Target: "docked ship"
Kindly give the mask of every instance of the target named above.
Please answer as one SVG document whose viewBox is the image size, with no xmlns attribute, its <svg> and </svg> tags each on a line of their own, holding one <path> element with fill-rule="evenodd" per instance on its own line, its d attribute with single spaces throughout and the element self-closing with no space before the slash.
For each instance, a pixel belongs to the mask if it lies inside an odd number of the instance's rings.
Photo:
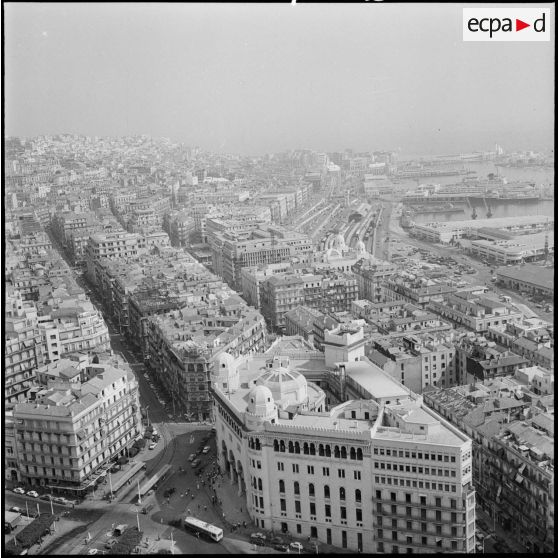
<svg viewBox="0 0 558 558">
<path fill-rule="evenodd" d="M 519 182 L 509 182 L 504 178 L 490 173 L 487 178 L 465 177 L 460 183 L 440 185 L 433 190 L 419 188 L 416 192 L 411 191 L 404 195 L 402 201 L 406 204 L 414 203 L 423 204 L 428 204 L 450 202 L 469 202 L 474 201 L 498 203 L 517 202 L 537 202 L 541 199 L 534 183 L 525 181 Z"/>
<path fill-rule="evenodd" d="M 439 205 L 414 205 L 409 207 L 410 211 L 414 214 L 439 213 L 460 213 L 465 211 L 463 207 L 457 207 L 451 203 L 444 203 Z"/>
<path fill-rule="evenodd" d="M 450 176 L 464 175 L 469 173 L 470 171 L 463 169 L 437 168 L 426 167 L 419 165 L 420 166 L 404 167 L 399 170 L 394 171 L 391 175 L 392 178 L 397 179 L 409 179 L 433 177 Z"/>
</svg>

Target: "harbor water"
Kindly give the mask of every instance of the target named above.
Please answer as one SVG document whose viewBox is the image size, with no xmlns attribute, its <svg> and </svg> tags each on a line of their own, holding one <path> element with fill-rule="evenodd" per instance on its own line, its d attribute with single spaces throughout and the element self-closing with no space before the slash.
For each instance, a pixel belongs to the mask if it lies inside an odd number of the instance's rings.
<svg viewBox="0 0 558 558">
<path fill-rule="evenodd" d="M 540 185 L 551 186 L 553 192 L 554 180 L 554 172 L 552 168 L 534 168 L 496 167 L 492 162 L 469 162 L 464 166 L 475 173 L 467 176 L 485 178 L 490 173 L 498 174 L 506 178 L 508 182 L 524 181 L 536 183 L 538 192 Z M 554 200 L 537 200 L 536 201 L 498 202 L 491 201 L 489 205 L 492 217 L 512 217 L 537 215 L 554 217 Z M 464 212 L 432 213 L 421 213 L 413 216 L 413 220 L 418 223 L 467 220 L 472 218 L 472 208 L 475 208 L 478 220 L 487 218 L 487 208 L 483 200 L 473 200 L 470 207 L 466 204 L 456 207 L 464 207 Z M 445 176 L 447 177 L 424 178 L 418 180 L 400 180 L 397 187 L 401 191 L 415 190 L 419 184 L 451 184 L 458 183 L 462 180 L 463 176 Z"/>
</svg>

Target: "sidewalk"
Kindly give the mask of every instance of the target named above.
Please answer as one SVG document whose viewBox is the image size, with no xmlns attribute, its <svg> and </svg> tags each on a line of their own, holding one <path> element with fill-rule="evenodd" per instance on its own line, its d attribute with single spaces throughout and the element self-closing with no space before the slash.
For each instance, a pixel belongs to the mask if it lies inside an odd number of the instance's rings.
<svg viewBox="0 0 558 558">
<path fill-rule="evenodd" d="M 505 530 L 497 521 L 495 523 L 491 516 L 478 505 L 475 510 L 477 521 L 480 519 L 487 527 L 488 533 L 493 535 L 497 540 L 504 541 L 507 546 L 515 553 L 523 553 L 521 554 L 529 553 L 529 550 L 518 542 L 509 531 Z"/>
</svg>

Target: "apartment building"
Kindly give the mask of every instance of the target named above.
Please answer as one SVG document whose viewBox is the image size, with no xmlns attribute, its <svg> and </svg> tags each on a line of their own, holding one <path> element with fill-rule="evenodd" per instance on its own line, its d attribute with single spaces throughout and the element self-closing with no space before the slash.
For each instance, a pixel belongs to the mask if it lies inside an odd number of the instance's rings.
<svg viewBox="0 0 558 558">
<path fill-rule="evenodd" d="M 267 224 L 265 228 L 235 234 L 228 232 L 214 233 L 215 242 L 211 244 L 213 259 L 213 270 L 220 276 L 234 289 L 240 292 L 242 288 L 241 271 L 243 267 L 290 261 L 295 257 L 313 251 L 313 245 L 311 239 L 303 234 L 290 231 L 277 226 Z"/>
<path fill-rule="evenodd" d="M 315 308 L 330 312 L 341 312 L 349 310 L 352 302 L 358 298 L 358 286 L 355 277 L 351 274 L 336 272 L 332 272 L 328 274 L 301 274 L 291 273 L 272 276 L 261 283 L 261 305 L 262 313 L 271 327 L 281 330 L 285 329 L 285 314 L 296 307 L 304 305 L 310 308 Z"/>
<path fill-rule="evenodd" d="M 87 272 L 90 279 L 94 284 L 98 285 L 99 281 L 95 269 L 95 263 L 102 258 L 110 258 L 108 259 L 133 257 L 138 254 L 140 239 L 140 235 L 134 233 L 120 232 L 102 234 L 98 233 L 90 236 L 86 252 Z"/>
<path fill-rule="evenodd" d="M 513 375 L 517 370 L 530 364 L 528 359 L 517 354 L 507 348 L 489 340 L 484 336 L 471 333 L 460 337 L 455 345 L 456 355 L 456 371 L 458 384 L 464 384 L 468 382 L 493 378 L 501 376 Z"/>
<path fill-rule="evenodd" d="M 108 328 L 101 313 L 97 310 L 89 300 L 73 298 L 67 298 L 57 303 L 43 307 L 37 319 L 39 329 L 43 337 L 44 353 L 47 362 L 53 362 L 58 360 L 64 355 L 84 350 L 89 351 L 96 349 L 102 350 L 110 348 L 110 340 Z"/>
<path fill-rule="evenodd" d="M 535 394 L 530 377 L 525 384 L 524 373 L 518 372 L 515 377 L 507 376 L 446 389 L 431 387 L 423 394 L 425 403 L 473 439 L 473 480 L 479 504 L 494 520 L 506 530 L 507 536 L 524 546 L 526 552 L 554 552 L 554 433 L 553 420 L 554 396 Z"/>
<path fill-rule="evenodd" d="M 7 296 L 5 305 L 4 328 L 4 400 L 6 405 L 10 407 L 16 402 L 24 400 L 27 396 L 28 392 L 34 384 L 35 370 L 44 363 L 43 335 L 38 326 L 37 319 L 37 314 L 34 304 L 24 302 L 19 292 L 7 290 Z"/>
<path fill-rule="evenodd" d="M 475 494 L 472 484 L 471 440 L 422 404 L 421 399 L 401 389 L 389 376 L 374 385 L 361 376 L 372 393 L 369 399 L 346 400 L 329 409 L 324 391 L 291 366 L 288 358 L 277 356 L 262 364 L 261 358 L 223 359 L 211 377 L 216 419 L 218 458 L 221 469 L 245 496 L 247 509 L 257 527 L 338 546 L 347 550 L 367 553 L 428 552 L 472 552 L 474 548 Z"/>
<path fill-rule="evenodd" d="M 54 493 L 69 494 L 80 497 L 94 489 L 107 473 L 112 458 L 124 454 L 140 433 L 141 421 L 138 398 L 138 387 L 133 372 L 98 364 L 87 367 L 84 382 L 69 386 L 46 388 L 38 392 L 34 401 L 16 403 L 13 410 L 19 475 L 22 482 L 51 489 Z"/>
<path fill-rule="evenodd" d="M 456 384 L 458 380 L 456 368 L 456 351 L 454 345 L 454 336 L 452 332 L 436 332 L 432 333 L 422 333 L 408 334 L 404 336 L 373 336 L 366 354 L 369 359 L 391 375 L 398 381 L 419 395 L 427 386 L 432 385 L 443 387 L 449 387 Z"/>
<path fill-rule="evenodd" d="M 446 296 L 456 291 L 456 287 L 450 285 L 442 281 L 437 281 L 405 272 L 400 272 L 383 282 L 383 292 L 385 301 L 389 302 L 398 301 L 405 301 L 414 304 L 424 309 L 431 302 L 438 301 L 442 302 Z"/>
<path fill-rule="evenodd" d="M 204 303 L 151 317 L 146 323 L 146 350 L 145 359 L 149 367 L 156 372 L 162 386 L 172 400 L 173 413 L 178 412 L 194 420 L 208 420 L 212 418 L 212 408 L 209 387 L 209 375 L 215 364 L 215 359 L 221 354 L 227 351 L 238 355 L 256 352 L 263 350 L 266 338 L 265 322 L 259 312 L 246 306 L 241 300 L 223 299 L 217 304 Z"/>
<path fill-rule="evenodd" d="M 299 306 L 285 313 L 285 335 L 290 336 L 299 335 L 307 341 L 313 346 L 314 344 L 314 340 L 315 324 L 316 320 L 325 315 L 317 309 L 304 306 Z"/>
<path fill-rule="evenodd" d="M 371 260 L 363 259 L 353 265 L 352 270 L 357 279 L 360 295 L 362 299 L 366 299 L 372 302 L 379 302 L 384 300 L 384 293 L 383 284 L 400 271 L 397 266 L 389 262 L 375 259 Z"/>
<path fill-rule="evenodd" d="M 479 333 L 487 331 L 489 327 L 508 323 L 514 321 L 522 320 L 522 313 L 509 304 L 504 303 L 491 296 L 480 295 L 466 291 L 460 291 L 443 295 L 443 300 L 431 300 L 428 304 L 427 308 L 453 323 Z"/>
<path fill-rule="evenodd" d="M 241 268 L 241 273 L 242 295 L 245 301 L 250 305 L 256 308 L 261 308 L 261 283 L 269 277 L 287 272 L 293 268 L 291 262 L 280 262 L 282 263 L 245 267 Z"/>
</svg>

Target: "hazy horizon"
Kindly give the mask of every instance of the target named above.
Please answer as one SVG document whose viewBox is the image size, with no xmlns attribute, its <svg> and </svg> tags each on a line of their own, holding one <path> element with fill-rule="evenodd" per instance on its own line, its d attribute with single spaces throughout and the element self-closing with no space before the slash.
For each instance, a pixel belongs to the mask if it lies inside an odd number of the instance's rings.
<svg viewBox="0 0 558 558">
<path fill-rule="evenodd" d="M 68 133 L 92 136 L 150 135 L 200 147 L 210 151 L 252 155 L 296 149 L 338 151 L 400 150 L 405 154 L 445 154 L 492 149 L 497 142 L 508 151 L 527 149 L 548 150 L 554 146 L 554 6 L 552 10 L 551 42 L 469 43 L 462 42 L 462 7 L 475 4 L 294 4 L 61 4 L 5 3 L 5 136 L 28 136 Z"/>
</svg>

